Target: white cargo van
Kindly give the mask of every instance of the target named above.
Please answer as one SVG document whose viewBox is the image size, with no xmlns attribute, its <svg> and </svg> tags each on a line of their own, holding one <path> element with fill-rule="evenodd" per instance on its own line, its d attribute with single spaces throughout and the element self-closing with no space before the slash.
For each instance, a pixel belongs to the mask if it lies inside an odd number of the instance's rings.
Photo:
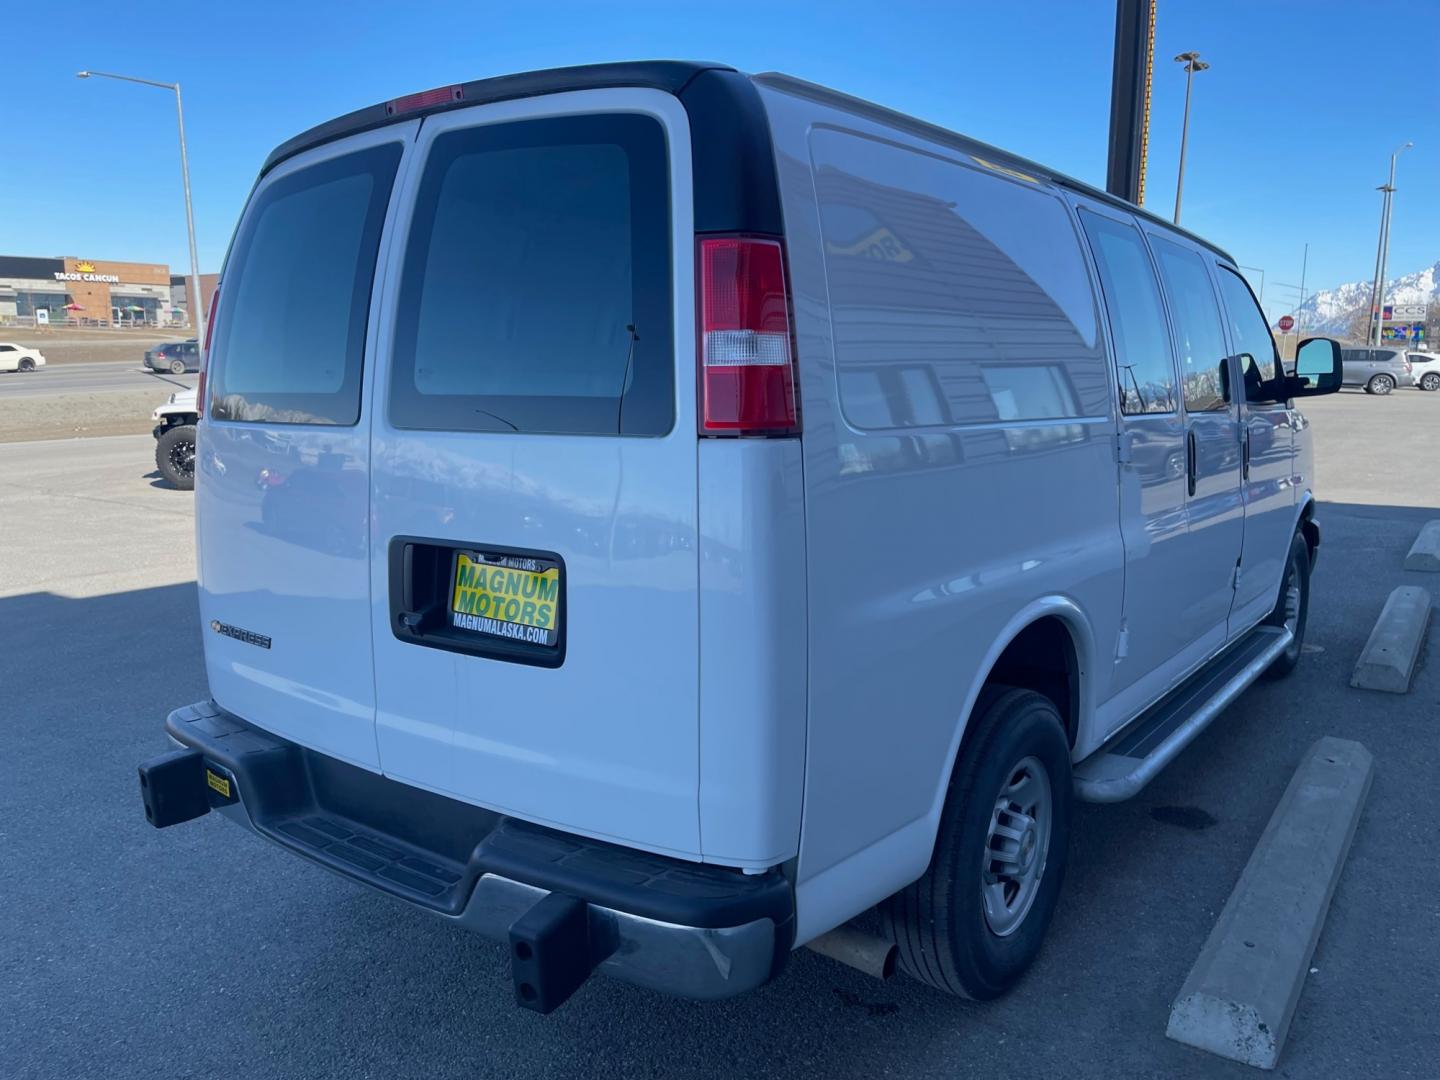
<svg viewBox="0 0 1440 1080">
<path fill-rule="evenodd" d="M 1309 431 L 1292 400 L 1339 385 L 1339 347 L 1320 338 L 1302 345 L 1296 375 L 1280 369 L 1266 321 L 1228 254 L 1097 190 L 942 129 L 789 77 L 657 61 L 546 71 L 450 86 L 355 112 L 284 143 L 265 163 L 225 263 L 202 390 L 196 469 L 200 598 L 211 699 L 172 712 L 166 729 L 180 748 L 140 768 L 147 815 L 160 827 L 217 809 L 299 856 L 508 944 L 519 1003 L 548 1012 L 596 971 L 699 999 L 739 994 L 772 978 L 792 951 L 878 905 L 905 972 L 943 990 L 989 999 L 1014 984 L 1039 950 L 1064 874 L 1072 795 L 1103 802 L 1132 796 L 1259 674 L 1285 674 L 1298 662 L 1317 543 Z"/>
</svg>

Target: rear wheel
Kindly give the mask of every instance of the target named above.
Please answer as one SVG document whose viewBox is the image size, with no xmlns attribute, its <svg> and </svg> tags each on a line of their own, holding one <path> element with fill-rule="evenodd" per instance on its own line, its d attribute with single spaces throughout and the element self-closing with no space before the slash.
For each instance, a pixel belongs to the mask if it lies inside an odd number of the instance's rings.
<svg viewBox="0 0 1440 1080">
<path fill-rule="evenodd" d="M 23 373 L 33 372 L 35 369 L 35 364 L 32 358 L 25 357 L 21 359 L 18 364 L 18 370 Z"/>
<path fill-rule="evenodd" d="M 1366 386 L 1366 391 L 1371 394 L 1383 396 L 1390 394 L 1395 387 L 1395 381 L 1392 376 L 1385 374 L 1377 374 L 1370 379 Z"/>
<path fill-rule="evenodd" d="M 183 360 L 175 359 L 170 362 L 169 367 L 169 371 L 173 374 L 179 375 L 184 373 L 186 369 Z"/>
<path fill-rule="evenodd" d="M 1310 558 L 1308 546 L 1303 536 L 1297 532 L 1292 539 L 1285 572 L 1276 606 L 1266 621 L 1266 625 L 1282 627 L 1291 631 L 1292 640 L 1266 671 L 1265 676 L 1271 679 L 1285 678 L 1294 670 L 1301 656 L 1307 620 L 1310 585 Z"/>
<path fill-rule="evenodd" d="M 1440 391 L 1440 372 L 1428 372 L 1422 376 L 1419 384 L 1422 389 L 1430 392 Z"/>
<path fill-rule="evenodd" d="M 993 686 L 982 693 L 963 752 L 952 778 L 931 863 L 923 877 L 883 903 L 881 911 L 886 929 L 899 948 L 899 963 L 908 974 L 938 989 L 974 999 L 992 999 L 1004 993 L 1019 980 L 1037 955 L 1054 910 L 1067 862 L 1071 801 L 1070 752 L 1060 716 L 1050 699 L 1028 690 Z"/>
<path fill-rule="evenodd" d="M 180 490 L 192 490 L 194 486 L 195 440 L 195 425 L 185 424 L 171 427 L 158 438 L 156 448 L 156 465 L 163 477 Z"/>
</svg>

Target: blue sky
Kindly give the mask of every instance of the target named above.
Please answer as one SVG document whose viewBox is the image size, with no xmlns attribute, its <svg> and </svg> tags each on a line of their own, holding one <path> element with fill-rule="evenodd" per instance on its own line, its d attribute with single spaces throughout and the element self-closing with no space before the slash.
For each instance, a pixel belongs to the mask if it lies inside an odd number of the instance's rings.
<svg viewBox="0 0 1440 1080">
<path fill-rule="evenodd" d="M 202 270 L 217 269 L 244 197 L 268 149 L 305 127 L 351 109 L 426 87 L 519 70 L 606 60 L 671 57 L 725 61 L 747 71 L 782 70 L 915 114 L 1103 186 L 1114 7 L 1112 0 L 966 0 L 949 3 L 595 3 L 270 2 L 171 5 L 162 18 L 122 16 L 114 5 L 76 0 L 47 32 L 12 36 L 6 47 L 5 166 L 0 171 L 0 253 L 168 262 L 179 273 L 188 266 L 172 105 L 161 90 L 72 76 L 89 67 L 183 84 Z M 1431 59 L 1440 34 L 1437 0 L 1160 0 L 1147 206 L 1168 217 L 1172 207 L 1185 76 L 1171 56 L 1193 48 L 1214 66 L 1196 77 L 1183 223 L 1266 272 L 1265 304 L 1275 315 L 1287 307 L 1281 283 L 1299 283 L 1303 246 L 1310 243 L 1309 288 L 1372 276 L 1380 195 L 1391 150 L 1409 138 L 1417 145 L 1401 159 L 1391 243 L 1391 274 L 1413 271 L 1440 259 L 1440 73 Z"/>
</svg>

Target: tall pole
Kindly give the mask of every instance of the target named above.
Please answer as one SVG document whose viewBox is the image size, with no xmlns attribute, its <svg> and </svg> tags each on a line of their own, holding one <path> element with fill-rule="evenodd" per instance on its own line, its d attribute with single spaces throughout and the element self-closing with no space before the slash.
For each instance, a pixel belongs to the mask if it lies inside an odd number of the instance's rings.
<svg viewBox="0 0 1440 1080">
<path fill-rule="evenodd" d="M 1157 0 L 1149 0 L 1147 43 L 1144 59 L 1145 63 L 1142 128 L 1140 138 L 1138 179 L 1136 203 L 1143 207 L 1145 202 L 1145 192 L 1148 161 L 1148 150 L 1152 96 L 1154 40 Z"/>
<path fill-rule="evenodd" d="M 197 329 L 197 341 L 202 349 L 206 338 L 206 322 L 207 314 L 202 294 L 192 202 L 180 83 L 176 82 L 174 87 L 178 124 L 183 187 L 195 314 L 194 323 Z"/>
<path fill-rule="evenodd" d="M 202 297 L 189 174 L 180 85 L 113 73 L 86 70 L 77 73 L 78 78 L 100 77 L 140 84 L 173 91 L 175 97 L 179 135 L 181 167 L 191 274 L 190 285 L 195 310 L 192 316 L 192 324 L 197 328 L 197 338 L 203 349 L 206 327 L 206 314 Z"/>
<path fill-rule="evenodd" d="M 1388 249 L 1390 222 L 1395 189 L 1396 167 L 1399 155 L 1414 145 L 1408 141 L 1391 154 L 1388 183 L 1383 187 L 1384 196 L 1375 288 L 1373 345 L 1380 346 L 1382 338 L 1385 278 L 1388 267 Z"/>
<path fill-rule="evenodd" d="M 1173 220 L 1177 226 L 1180 222 L 1183 185 L 1188 139 L 1188 122 L 1190 110 L 1192 85 L 1194 73 L 1208 69 L 1209 65 L 1200 59 L 1198 52 L 1190 51 L 1176 56 L 1174 61 L 1184 63 L 1187 76 L 1178 172 L 1174 215 Z"/>
<path fill-rule="evenodd" d="M 1116 0 L 1116 16 L 1106 183 L 1106 192 L 1133 203 L 1139 200 L 1144 117 L 1143 110 L 1145 71 L 1149 63 L 1151 6 L 1148 0 Z"/>
<path fill-rule="evenodd" d="M 1303 306 L 1305 299 L 1305 291 L 1306 275 L 1308 268 L 1308 241 L 1304 248 L 1304 254 L 1302 260 L 1302 271 L 1300 287 L 1300 297 L 1295 314 L 1297 342 L 1303 326 Z"/>
<path fill-rule="evenodd" d="M 1370 305 L 1370 322 L 1367 326 L 1367 342 L 1378 345 L 1379 341 L 1379 330 L 1382 311 L 1379 305 L 1380 301 L 1382 268 L 1382 259 L 1385 239 L 1384 234 L 1387 217 L 1386 210 L 1388 203 L 1389 194 L 1385 187 L 1377 189 L 1383 192 L 1382 204 L 1373 282 Z"/>
</svg>

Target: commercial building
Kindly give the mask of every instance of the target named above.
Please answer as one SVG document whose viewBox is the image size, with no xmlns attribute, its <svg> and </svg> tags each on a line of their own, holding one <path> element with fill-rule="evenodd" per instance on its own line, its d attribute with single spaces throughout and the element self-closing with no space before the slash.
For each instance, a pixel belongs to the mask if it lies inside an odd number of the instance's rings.
<svg viewBox="0 0 1440 1080">
<path fill-rule="evenodd" d="M 167 264 L 105 261 L 72 257 L 42 258 L 0 255 L 0 325 L 154 326 L 159 327 L 188 325 L 188 305 L 181 304 L 178 316 L 172 290 L 172 276 Z"/>
<path fill-rule="evenodd" d="M 186 275 L 176 275 L 172 274 L 170 278 L 170 291 L 172 314 L 176 325 L 191 325 L 188 312 L 195 307 L 193 299 L 193 290 L 190 285 L 190 278 Z M 211 300 L 219 279 L 219 274 L 200 274 L 201 298 L 201 310 L 209 313 Z"/>
</svg>

